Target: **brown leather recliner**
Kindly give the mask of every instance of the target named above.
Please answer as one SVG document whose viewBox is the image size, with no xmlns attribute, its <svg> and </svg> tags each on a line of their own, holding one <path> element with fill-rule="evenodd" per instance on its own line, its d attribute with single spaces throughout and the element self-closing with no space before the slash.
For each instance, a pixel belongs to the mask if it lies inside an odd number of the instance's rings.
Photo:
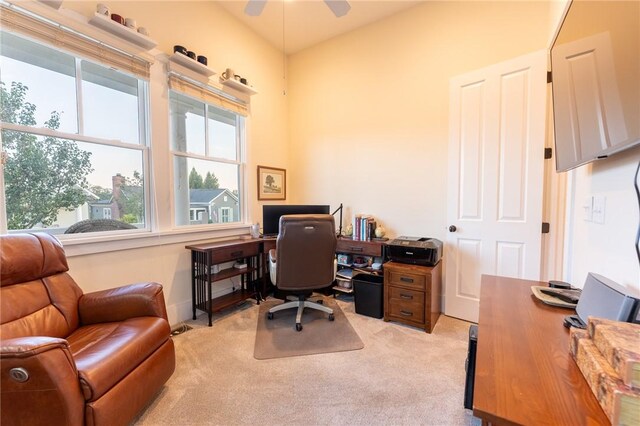
<svg viewBox="0 0 640 426">
<path fill-rule="evenodd" d="M 122 425 L 130 423 L 161 389 L 175 369 L 175 354 L 166 313 L 162 285 L 155 283 L 140 283 L 113 289 L 84 294 L 68 273 L 67 262 L 63 248 L 57 239 L 46 234 L 0 235 L 0 374 L 1 410 L 0 421 L 1 425 Z"/>
</svg>

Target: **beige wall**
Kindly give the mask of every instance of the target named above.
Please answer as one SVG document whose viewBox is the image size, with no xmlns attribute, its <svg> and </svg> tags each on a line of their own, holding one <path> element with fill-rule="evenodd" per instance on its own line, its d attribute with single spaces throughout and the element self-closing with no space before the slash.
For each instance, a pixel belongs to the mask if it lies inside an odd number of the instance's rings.
<svg viewBox="0 0 640 426">
<path fill-rule="evenodd" d="M 136 19 L 139 26 L 146 27 L 162 52 L 171 54 L 176 43 L 208 57 L 209 67 L 219 72 L 230 66 L 246 77 L 259 93 L 251 98 L 250 115 L 247 124 L 247 179 L 245 183 L 249 212 L 248 222 L 261 221 L 261 208 L 256 199 L 256 168 L 258 164 L 287 168 L 289 156 L 287 147 L 286 100 L 282 93 L 282 54 L 213 2 L 159 1 L 135 2 L 107 1 L 113 12 Z M 71 274 L 86 292 L 139 281 L 153 280 L 164 284 L 170 322 L 174 324 L 191 316 L 191 303 L 189 253 L 183 242 L 152 247 L 70 257 Z M 156 204 L 158 209 L 169 209 L 169 178 L 170 158 L 161 152 L 168 146 L 168 113 L 165 93 L 157 80 L 164 78 L 164 65 L 159 62 L 153 67 L 151 90 L 152 147 L 166 172 L 155 177 L 158 196 Z M 97 1 L 79 2 L 65 1 L 62 7 L 74 10 L 88 17 L 93 14 Z M 216 292 L 226 292 L 232 283 L 226 282 L 216 286 Z M 162 228 L 170 227 L 165 213 Z"/>
<path fill-rule="evenodd" d="M 546 48 L 552 27 L 550 5 L 544 2 L 427 2 L 385 20 L 333 39 L 289 57 L 289 119 L 291 154 L 291 201 L 296 202 L 330 203 L 334 209 L 341 201 L 346 207 L 345 223 L 352 219 L 354 213 L 367 213 L 375 216 L 387 229 L 389 235 L 431 236 L 444 240 L 446 223 L 446 190 L 449 111 L 449 81 L 451 77 L 530 52 Z"/>
</svg>

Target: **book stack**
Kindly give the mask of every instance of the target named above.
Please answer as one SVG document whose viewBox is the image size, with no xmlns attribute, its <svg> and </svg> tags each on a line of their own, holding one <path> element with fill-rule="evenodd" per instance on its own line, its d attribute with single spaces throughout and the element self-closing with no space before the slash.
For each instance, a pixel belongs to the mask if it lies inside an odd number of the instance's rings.
<svg viewBox="0 0 640 426">
<path fill-rule="evenodd" d="M 640 425 L 640 324 L 627 323 L 598 318 L 589 317 L 586 331 L 571 327 L 570 334 L 570 352 L 605 413 L 613 425 Z"/>
<path fill-rule="evenodd" d="M 363 241 L 369 241 L 375 236 L 376 222 L 373 216 L 368 215 L 356 214 L 354 218 L 353 228 L 354 232 L 353 239 Z"/>
</svg>

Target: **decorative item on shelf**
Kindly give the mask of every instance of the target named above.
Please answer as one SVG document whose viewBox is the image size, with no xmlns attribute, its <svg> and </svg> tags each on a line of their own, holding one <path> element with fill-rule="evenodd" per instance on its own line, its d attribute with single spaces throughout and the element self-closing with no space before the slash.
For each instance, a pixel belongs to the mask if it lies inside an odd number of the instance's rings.
<svg viewBox="0 0 640 426">
<path fill-rule="evenodd" d="M 180 53 L 186 56 L 187 54 L 187 50 L 184 46 L 178 45 L 174 45 L 174 53 Z"/>
<path fill-rule="evenodd" d="M 247 83 L 247 79 L 245 78 L 241 78 L 240 80 L 240 84 L 241 83 L 246 85 Z"/>
<path fill-rule="evenodd" d="M 137 23 L 135 19 L 131 18 L 125 18 L 125 26 L 134 30 L 136 30 L 137 26 Z"/>
<path fill-rule="evenodd" d="M 197 56 L 195 52 L 191 51 L 187 51 L 187 56 L 192 59 L 196 60 L 196 56 Z"/>
<path fill-rule="evenodd" d="M 206 66 L 208 62 L 208 61 L 207 57 L 200 55 L 197 56 L 197 61 L 202 64 Z"/>
<path fill-rule="evenodd" d="M 382 238 L 385 236 L 386 232 L 385 228 L 383 226 L 379 225 L 375 228 L 375 234 L 376 238 Z"/>
<path fill-rule="evenodd" d="M 226 80 L 229 80 L 234 78 L 235 74 L 233 69 L 229 68 L 227 68 L 222 74 L 222 78 Z"/>
<path fill-rule="evenodd" d="M 347 236 L 353 236 L 353 230 L 354 232 L 353 226 L 350 222 L 345 228 L 344 235 Z"/>
<path fill-rule="evenodd" d="M 149 36 L 149 34 L 148 30 L 144 27 L 139 27 L 137 30 L 137 32 L 143 35 L 148 36 Z"/>
<path fill-rule="evenodd" d="M 110 16 L 110 10 L 108 6 L 106 4 L 102 3 L 98 3 L 96 7 L 96 10 L 98 14 L 104 15 L 108 17 Z"/>
<path fill-rule="evenodd" d="M 125 24 L 124 18 L 121 15 L 113 13 L 111 15 L 111 19 L 116 22 L 123 25 Z"/>
</svg>

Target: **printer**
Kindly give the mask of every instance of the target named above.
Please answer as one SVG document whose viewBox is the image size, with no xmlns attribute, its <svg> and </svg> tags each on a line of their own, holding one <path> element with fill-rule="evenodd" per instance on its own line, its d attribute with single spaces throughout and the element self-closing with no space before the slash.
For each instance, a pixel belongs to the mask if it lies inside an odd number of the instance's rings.
<svg viewBox="0 0 640 426">
<path fill-rule="evenodd" d="M 442 251 L 443 243 L 435 238 L 423 237 L 413 237 L 401 236 L 387 243 L 387 253 L 390 260 L 398 262 L 428 266 L 433 266 L 438 263 L 442 256 Z"/>
</svg>

